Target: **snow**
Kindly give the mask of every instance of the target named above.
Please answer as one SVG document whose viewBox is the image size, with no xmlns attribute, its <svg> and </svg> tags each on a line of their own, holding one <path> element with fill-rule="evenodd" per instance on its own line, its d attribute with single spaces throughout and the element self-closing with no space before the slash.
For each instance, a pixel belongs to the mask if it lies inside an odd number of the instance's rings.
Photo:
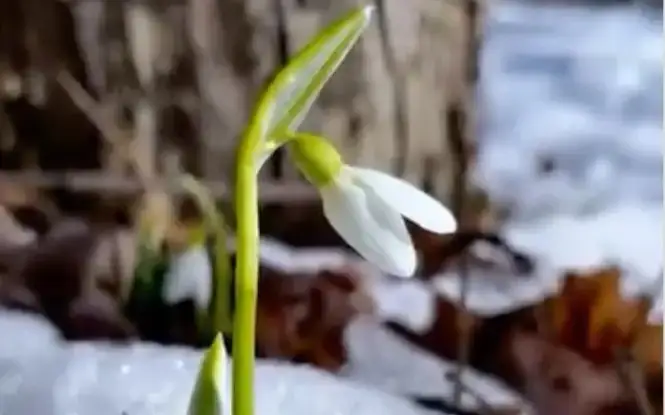
<svg viewBox="0 0 665 415">
<path fill-rule="evenodd" d="M 487 35 L 481 55 L 482 74 L 478 96 L 481 107 L 478 163 L 474 176 L 476 183 L 487 191 L 494 204 L 509 211 L 511 219 L 503 225 L 502 233 L 513 246 L 537 258 L 540 269 L 532 279 L 533 288 L 521 281 L 503 285 L 505 295 L 494 293 L 496 307 L 485 306 L 486 313 L 510 309 L 510 296 L 525 299 L 538 296 L 538 283 L 552 288 L 564 270 L 596 268 L 601 265 L 617 265 L 624 271 L 623 288 L 626 294 L 653 292 L 663 271 L 663 187 L 662 118 L 663 59 L 662 14 L 639 3 L 601 7 L 537 5 L 517 0 L 500 0 L 491 6 L 485 29 Z M 474 291 L 471 302 L 482 308 L 482 299 L 490 297 L 491 285 L 480 274 L 473 278 Z M 438 290 L 452 298 L 459 290 L 459 281 L 448 276 L 437 281 Z M 662 318 L 662 286 L 654 293 L 659 302 L 651 317 Z M 551 171 L 539 170 L 543 160 L 551 162 Z"/>
<path fill-rule="evenodd" d="M 322 248 L 315 248 L 295 249 L 269 236 L 261 236 L 259 254 L 260 261 L 268 267 L 281 270 L 287 273 L 310 273 L 327 267 L 332 269 L 342 267 L 351 263 L 358 263 L 357 258 L 349 256 L 347 251 L 342 249 Z M 235 237 L 230 235 L 227 248 L 231 253 L 235 252 Z"/>
<path fill-rule="evenodd" d="M 96 413 L 100 415 L 115 415 L 184 414 L 200 357 L 200 352 L 184 347 L 166 347 L 144 343 L 123 346 L 99 342 L 63 343 L 53 328 L 39 317 L 16 312 L 0 311 L 0 332 L 16 333 L 0 344 L 0 413 L 4 415 L 35 413 L 42 415 L 70 415 Z M 444 375 L 453 370 L 453 365 L 417 349 L 383 327 L 374 318 L 362 317 L 350 325 L 345 340 L 350 353 L 349 362 L 337 377 L 313 368 L 260 359 L 257 368 L 257 414 L 290 414 L 306 413 L 316 415 L 366 414 L 427 415 L 432 413 L 416 406 L 401 396 L 438 397 L 450 396 L 453 387 Z M 516 404 L 520 398 L 497 381 L 469 369 L 463 382 L 487 402 L 498 405 Z M 464 394 L 462 404 L 473 409 L 476 403 L 473 397 Z"/>
<path fill-rule="evenodd" d="M 594 212 L 614 203 L 631 201 L 662 205 L 662 64 L 662 16 L 658 10 L 648 12 L 636 5 L 588 8 L 583 6 L 531 6 L 519 1 L 502 0 L 493 3 L 486 26 L 487 37 L 481 56 L 482 73 L 479 94 L 481 116 L 477 182 L 488 191 L 495 202 L 510 208 L 513 214 L 523 219 L 557 213 Z M 538 174 L 538 163 L 545 158 L 554 162 L 554 170 L 548 174 Z"/>
<path fill-rule="evenodd" d="M 346 343 L 349 350 L 349 362 L 342 372 L 343 376 L 364 382 L 381 388 L 385 390 L 405 395 L 432 397 L 452 397 L 453 385 L 445 375 L 455 370 L 454 363 L 442 360 L 426 352 L 416 349 L 405 340 L 377 324 L 377 322 L 368 317 L 364 317 L 352 323 L 348 329 Z M 469 368 L 463 376 L 463 383 L 471 390 L 492 406 L 508 406 L 517 407 L 524 406 L 519 397 L 499 381 Z M 477 409 L 477 401 L 465 392 L 461 404 L 470 409 Z"/>
<path fill-rule="evenodd" d="M 0 345 L 0 413 L 4 415 L 38 414 L 43 415 L 144 415 L 185 414 L 201 353 L 190 349 L 139 343 L 129 346 L 84 342 L 66 345 L 53 335 L 53 329 L 38 319 L 11 312 L 0 312 L 0 332 L 6 333 L 9 329 L 18 336 L 7 336 Z M 433 413 L 420 408 L 407 400 L 353 380 L 343 379 L 314 368 L 270 361 L 258 361 L 256 379 L 258 415 L 291 415 L 296 414 L 323 415 L 366 414 L 407 415 L 428 415 Z"/>
<path fill-rule="evenodd" d="M 376 308 L 376 315 L 386 321 L 393 321 L 399 323 L 415 332 L 425 332 L 431 327 L 436 318 L 435 309 L 436 293 L 424 282 L 417 280 L 398 281 L 365 274 L 364 281 L 373 300 Z"/>
</svg>

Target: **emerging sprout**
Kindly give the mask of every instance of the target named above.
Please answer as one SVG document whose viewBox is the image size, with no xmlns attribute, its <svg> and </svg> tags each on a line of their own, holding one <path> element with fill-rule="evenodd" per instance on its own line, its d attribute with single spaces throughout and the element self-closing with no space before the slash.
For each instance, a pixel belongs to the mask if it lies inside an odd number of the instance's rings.
<svg viewBox="0 0 665 415">
<path fill-rule="evenodd" d="M 230 405 L 228 393 L 228 360 L 227 355 L 221 335 L 218 334 L 210 348 L 204 354 L 190 400 L 187 415 L 228 415 Z"/>
</svg>

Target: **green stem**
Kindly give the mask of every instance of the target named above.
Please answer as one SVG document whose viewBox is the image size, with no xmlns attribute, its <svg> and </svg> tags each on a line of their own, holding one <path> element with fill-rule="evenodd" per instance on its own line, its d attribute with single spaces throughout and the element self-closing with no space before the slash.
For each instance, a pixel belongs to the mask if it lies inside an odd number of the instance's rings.
<svg viewBox="0 0 665 415">
<path fill-rule="evenodd" d="M 235 308 L 232 335 L 233 369 L 232 378 L 233 382 L 232 407 L 232 415 L 254 415 L 254 393 L 255 332 L 258 282 L 258 270 L 259 230 L 257 180 L 254 169 L 252 153 L 241 149 L 238 154 L 235 189 L 235 206 L 237 221 L 237 241 L 235 283 Z"/>
<path fill-rule="evenodd" d="M 215 241 L 214 248 L 214 269 L 216 293 L 215 294 L 215 302 L 213 306 L 212 320 L 214 332 L 220 331 L 224 333 L 230 333 L 232 324 L 231 295 L 231 283 L 232 273 L 230 265 L 228 253 L 226 249 L 226 245 L 227 241 L 225 236 L 223 237 L 218 234 Z M 224 231 L 222 234 L 227 235 Z"/>
<path fill-rule="evenodd" d="M 213 230 L 214 243 L 212 256 L 214 263 L 213 269 L 214 293 L 210 311 L 211 315 L 207 324 L 212 332 L 230 333 L 232 328 L 231 291 L 232 273 L 227 245 L 227 225 L 222 213 L 217 208 L 214 199 L 207 189 L 191 175 L 184 175 L 181 179 L 181 184 L 193 197 L 203 215 L 203 231 L 207 236 L 207 231 Z"/>
</svg>

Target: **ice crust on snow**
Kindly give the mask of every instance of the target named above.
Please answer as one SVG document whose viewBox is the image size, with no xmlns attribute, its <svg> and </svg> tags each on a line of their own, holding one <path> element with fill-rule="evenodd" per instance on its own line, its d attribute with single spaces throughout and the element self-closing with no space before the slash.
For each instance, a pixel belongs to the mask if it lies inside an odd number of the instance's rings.
<svg viewBox="0 0 665 415">
<path fill-rule="evenodd" d="M 4 415 L 38 414 L 43 415 L 130 415 L 185 414 L 201 353 L 185 347 L 166 347 L 145 343 L 123 346 L 100 342 L 82 342 L 66 344 L 60 340 L 51 326 L 39 317 L 0 310 L 0 332 L 17 332 L 0 343 L 0 413 Z M 346 334 L 351 360 L 338 377 L 314 368 L 267 360 L 259 360 L 257 367 L 257 414 L 294 415 L 342 415 L 346 414 L 427 415 L 438 413 L 420 408 L 401 396 L 408 395 L 435 397 L 450 394 L 451 384 L 444 379 L 444 374 L 452 369 L 452 365 L 416 349 L 369 318 L 363 318 L 353 323 Z M 499 383 L 470 370 L 464 381 L 490 403 L 501 404 L 515 403 L 519 398 Z M 472 409 L 476 402 L 466 395 L 463 404 Z"/>
<path fill-rule="evenodd" d="M 44 415 L 144 415 L 185 414 L 201 353 L 187 348 L 165 347 L 146 343 L 129 346 L 85 342 L 66 345 L 56 338 L 51 327 L 40 319 L 13 312 L 0 311 L 0 332 L 5 333 L 9 330 L 17 336 L 6 336 L 0 344 L 0 413 L 7 415 L 39 414 Z M 271 361 L 259 361 L 257 368 L 257 415 L 333 415 L 352 414 L 427 415 L 433 413 L 416 406 L 407 400 L 353 380 L 339 378 L 314 368 Z"/>
</svg>

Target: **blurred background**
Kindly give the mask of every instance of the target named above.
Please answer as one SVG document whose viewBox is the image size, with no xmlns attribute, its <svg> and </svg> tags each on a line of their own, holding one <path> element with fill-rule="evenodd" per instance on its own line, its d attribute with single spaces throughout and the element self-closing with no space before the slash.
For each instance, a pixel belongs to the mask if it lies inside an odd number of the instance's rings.
<svg viewBox="0 0 665 415">
<path fill-rule="evenodd" d="M 462 0 L 376 0 L 377 12 L 369 28 L 316 101 L 302 128 L 331 138 L 349 163 L 375 168 L 400 176 L 436 196 L 455 212 L 461 225 L 458 234 L 437 238 L 413 226 L 412 235 L 423 262 L 418 278 L 398 283 L 359 262 L 324 221 L 317 197 L 280 151 L 261 172 L 262 284 L 257 353 L 266 360 L 258 371 L 314 388 L 314 377 L 269 364 L 273 360 L 308 364 L 375 389 L 358 391 L 353 414 L 489 413 L 488 404 L 545 414 L 650 414 L 662 407 L 663 160 L 662 148 L 663 80 L 662 3 L 650 1 Z M 192 306 L 146 299 L 139 312 L 128 306 L 136 289 L 136 208 L 150 190 L 158 189 L 171 212 L 164 238 L 167 270 L 183 252 L 189 252 L 187 231 L 200 220 L 175 183 L 185 172 L 200 178 L 227 213 L 235 146 L 256 98 L 274 74 L 318 29 L 362 1 L 354 0 L 6 0 L 0 3 L 0 270 L 0 305 L 0 330 L 7 347 L 0 346 L 0 414 L 73 414 L 150 414 L 183 406 L 190 386 L 149 377 L 156 370 L 187 378 L 195 372 L 196 352 L 135 343 L 131 352 L 79 342 L 86 340 L 135 340 L 200 347 L 210 342 L 195 325 Z M 335 396 L 356 393 L 355 387 L 311 391 L 331 400 L 314 407 L 265 381 L 259 413 L 347 414 Z M 553 343 L 566 349 L 550 355 L 514 332 L 532 334 L 532 308 L 542 303 L 555 310 Z M 496 392 L 450 380 L 441 365 L 458 374 L 466 366 L 498 378 L 519 396 L 520 405 Z M 636 386 L 604 373 L 616 363 L 614 346 L 635 352 L 647 386 Z M 33 315 L 44 315 L 72 345 L 36 340 Z M 585 364 L 560 363 L 568 386 L 561 389 L 539 362 L 568 362 L 570 351 Z M 46 376 L 35 367 L 36 356 L 51 365 Z M 186 267 L 192 273 L 211 273 L 209 265 Z M 275 410 L 274 400 L 297 403 L 284 409 Z M 36 408 L 25 396 L 39 397 L 45 404 Z M 96 375 L 81 376 L 84 367 L 96 367 Z M 108 412 L 99 412 L 100 399 L 108 401 Z M 139 386 L 129 393 L 121 385 L 130 382 Z M 46 349 L 68 355 L 47 358 Z M 385 344 L 399 342 L 403 355 Z M 497 346 L 487 351 L 469 342 Z M 417 365 L 414 354 L 430 353 Z M 644 337 L 642 327 L 658 328 Z M 573 318 L 587 322 L 573 329 Z M 37 342 L 45 346 L 28 353 Z"/>
<path fill-rule="evenodd" d="M 3 12 L 3 99 L 4 103 L 2 168 L 50 172 L 83 170 L 80 191 L 111 194 L 131 191 L 130 182 L 103 181 L 101 173 L 127 176 L 127 158 L 115 153 L 103 135 L 116 135 L 110 141 L 135 141 L 147 173 L 153 175 L 181 169 L 213 182 L 225 182 L 231 166 L 234 146 L 257 96 L 274 72 L 323 25 L 358 2 L 349 2 L 205 1 L 126 2 L 112 1 L 34 2 L 8 2 Z M 440 197 L 450 197 L 458 163 L 455 153 L 462 150 L 469 159 L 473 142 L 465 129 L 462 139 L 451 118 L 466 117 L 477 74 L 478 33 L 476 5 L 468 12 L 461 3 L 425 2 L 419 7 L 401 2 L 385 2 L 377 18 L 316 103 L 303 128 L 333 138 L 349 162 L 391 171 L 419 185 L 427 184 Z M 268 183 L 298 183 L 296 171 L 279 156 L 261 177 Z M 77 86 L 84 89 L 97 103 L 78 102 Z M 273 198 L 289 198 L 286 193 Z"/>
</svg>

